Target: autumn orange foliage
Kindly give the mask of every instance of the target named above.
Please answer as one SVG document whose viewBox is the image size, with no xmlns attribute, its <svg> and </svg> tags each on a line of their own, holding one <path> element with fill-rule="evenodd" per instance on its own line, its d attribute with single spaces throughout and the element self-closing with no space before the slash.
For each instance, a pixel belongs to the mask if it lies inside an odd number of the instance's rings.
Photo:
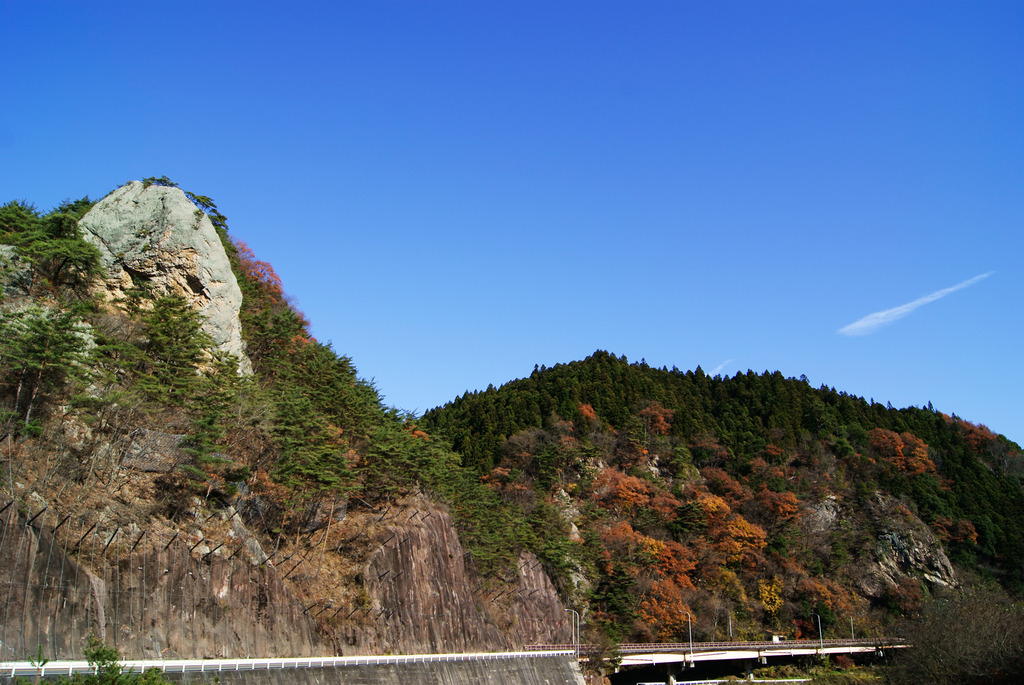
<svg viewBox="0 0 1024 685">
<path fill-rule="evenodd" d="M 649 482 L 634 476 L 629 476 L 614 468 L 606 468 L 601 470 L 594 483 L 593 489 L 596 500 L 603 506 L 623 516 L 633 517 L 642 509 L 651 509 L 662 519 L 668 521 L 676 518 L 676 508 L 681 504 L 674 496 Z"/>
<path fill-rule="evenodd" d="M 742 484 L 721 468 L 715 467 L 707 467 L 699 471 L 707 483 L 708 489 L 720 496 L 732 506 L 734 507 L 749 499 L 749 494 L 745 489 Z"/>
<path fill-rule="evenodd" d="M 724 563 L 737 568 L 754 568 L 760 560 L 760 552 L 767 546 L 767 533 L 762 527 L 752 523 L 734 511 L 724 499 L 710 492 L 698 490 L 695 494 L 698 502 L 705 511 L 707 522 L 707 539 L 711 544 L 706 553 L 722 559 Z"/>
<path fill-rule="evenodd" d="M 756 501 L 763 506 L 769 516 L 779 523 L 785 523 L 797 517 L 799 510 L 799 501 L 794 493 L 788 491 L 780 493 L 772 492 L 762 484 L 755 496 Z"/>
<path fill-rule="evenodd" d="M 898 434 L 892 431 L 881 428 L 874 428 L 869 433 L 870 445 L 872 450 L 875 454 L 893 464 L 898 470 L 911 476 L 937 472 L 935 465 L 929 457 L 927 444 L 909 432 Z"/>
<path fill-rule="evenodd" d="M 236 249 L 243 272 L 252 279 L 262 284 L 269 295 L 279 301 L 284 301 L 284 293 L 281 279 L 268 262 L 257 259 L 249 246 L 242 240 L 233 237 L 232 241 Z"/>
<path fill-rule="evenodd" d="M 263 296 L 270 300 L 272 306 L 286 307 L 292 311 L 299 320 L 302 332 L 296 335 L 289 341 L 293 347 L 300 346 L 313 342 L 314 338 L 309 334 L 310 322 L 303 313 L 299 311 L 289 303 L 283 289 L 282 281 L 269 262 L 257 259 L 252 249 L 243 240 L 232 238 L 232 243 L 235 247 L 242 274 L 251 281 L 258 284 Z"/>
<path fill-rule="evenodd" d="M 658 435 L 667 435 L 671 427 L 671 422 L 675 411 L 664 407 L 656 401 L 652 401 L 649 406 L 638 412 L 638 415 L 644 420 L 646 428 L 649 434 Z"/>
<path fill-rule="evenodd" d="M 768 444 L 763 450 L 766 459 L 773 463 L 777 463 L 782 460 L 784 454 L 784 450 L 776 445 L 772 444 Z"/>
<path fill-rule="evenodd" d="M 693 612 L 684 600 L 679 587 L 671 580 L 654 581 L 649 591 L 641 602 L 638 613 L 640 618 L 654 629 L 654 638 L 660 641 L 678 640 L 687 635 L 693 618 Z M 687 613 L 691 617 L 688 622 Z"/>
<path fill-rule="evenodd" d="M 978 534 L 976 529 L 972 522 L 968 520 L 961 520 L 953 521 L 950 517 L 938 516 L 932 524 L 939 538 L 945 542 L 954 542 L 962 544 L 977 545 L 978 541 Z"/>
<path fill-rule="evenodd" d="M 996 440 L 996 435 L 986 426 L 982 424 L 976 424 L 959 419 L 958 424 L 965 441 L 971 448 L 974 452 L 980 452 L 986 446 Z"/>
</svg>

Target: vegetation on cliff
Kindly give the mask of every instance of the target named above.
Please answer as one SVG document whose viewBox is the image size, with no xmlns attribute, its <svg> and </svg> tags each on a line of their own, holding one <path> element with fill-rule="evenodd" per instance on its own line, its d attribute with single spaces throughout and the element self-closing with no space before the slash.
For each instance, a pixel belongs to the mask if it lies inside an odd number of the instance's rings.
<svg viewBox="0 0 1024 685">
<path fill-rule="evenodd" d="M 0 433 L 8 437 L 7 482 L 22 478 L 42 491 L 65 492 L 67 487 L 117 489 L 116 473 L 138 430 L 180 435 L 189 461 L 159 480 L 149 513 L 175 520 L 194 496 L 212 504 L 228 502 L 240 487 L 259 501 L 261 533 L 270 541 L 308 530 L 342 499 L 380 506 L 416 490 L 448 505 L 478 574 L 496 586 L 513 576 L 522 549 L 535 553 L 567 602 L 585 611 L 590 640 L 670 640 L 762 636 L 767 630 L 808 637 L 819 633 L 864 635 L 903 617 L 930 611 L 929 596 L 951 580 L 943 551 L 961 568 L 1017 592 L 1024 583 L 1024 463 L 1019 446 L 981 427 L 928 407 L 896 409 L 775 373 L 711 377 L 700 370 L 658 369 L 601 351 L 581 361 L 538 369 L 526 378 L 463 396 L 418 418 L 385 406 L 374 385 L 359 377 L 352 360 L 312 337 L 306 317 L 290 304 L 276 272 L 229 232 L 226 219 L 208 197 L 186 193 L 198 211 L 210 214 L 243 292 L 240 320 L 253 375 L 239 375 L 237 359 L 216 351 L 199 315 L 179 298 L 154 296 L 141 279 L 113 309 L 91 294 L 100 269 L 97 251 L 78 234 L 77 221 L 94 204 L 85 197 L 45 213 L 18 201 L 0 207 Z M 175 185 L 164 177 L 146 184 Z"/>
<path fill-rule="evenodd" d="M 422 432 L 413 417 L 384 406 L 375 387 L 359 377 L 351 360 L 310 336 L 308 320 L 288 302 L 279 277 L 242 242 L 228 236 L 227 221 L 210 198 L 186 192 L 190 200 L 211 216 L 244 293 L 240 319 L 254 375 L 238 375 L 237 360 L 217 352 L 201 329 L 202 317 L 179 298 L 153 296 L 141 280 L 116 309 L 101 306 L 89 287 L 100 271 L 96 249 L 81 238 L 75 223 L 94 203 L 84 197 L 45 214 L 22 202 L 12 202 L 0 208 L 0 243 L 13 248 L 0 256 L 6 277 L 5 308 L 0 324 L 0 415 L 3 432 L 16 437 L 22 454 L 53 452 L 66 457 L 50 464 L 50 478 L 96 469 L 96 462 L 69 454 L 54 419 L 76 417 L 90 426 L 95 444 L 111 440 L 125 450 L 134 430 L 149 429 L 186 436 L 183 444 L 194 459 L 165 480 L 162 498 L 171 517 L 188 500 L 179 494 L 193 491 L 209 498 L 228 498 L 243 481 L 270 506 L 263 516 L 268 534 L 301 528 L 319 511 L 318 504 L 351 492 L 370 502 L 392 499 L 418 488 L 449 504 L 479 571 L 487 575 L 509 568 L 531 531 L 517 511 L 507 509 L 445 443 Z M 165 177 L 145 179 L 145 185 L 176 185 Z"/>
</svg>

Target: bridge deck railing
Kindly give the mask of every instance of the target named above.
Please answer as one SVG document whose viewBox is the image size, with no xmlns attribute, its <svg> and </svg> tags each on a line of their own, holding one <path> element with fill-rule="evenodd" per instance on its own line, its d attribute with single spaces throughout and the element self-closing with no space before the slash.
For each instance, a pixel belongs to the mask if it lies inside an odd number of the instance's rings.
<svg viewBox="0 0 1024 685">
<path fill-rule="evenodd" d="M 872 646 L 881 647 L 901 645 L 906 642 L 899 638 L 864 638 L 860 639 L 807 639 L 772 641 L 733 641 L 711 642 L 692 642 L 693 652 L 727 649 L 777 649 L 781 650 L 798 647 L 813 647 Z M 622 643 L 617 646 L 620 654 L 691 651 L 691 642 L 682 643 Z M 576 645 L 556 644 L 542 644 L 525 647 L 526 650 L 556 650 L 575 649 Z M 581 644 L 579 648 L 580 652 L 596 651 L 596 646 Z"/>
</svg>

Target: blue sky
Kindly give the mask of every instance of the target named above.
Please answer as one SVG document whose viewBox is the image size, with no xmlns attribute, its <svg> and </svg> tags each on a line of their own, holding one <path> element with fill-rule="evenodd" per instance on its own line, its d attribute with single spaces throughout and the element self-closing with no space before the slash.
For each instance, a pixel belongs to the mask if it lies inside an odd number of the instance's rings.
<svg viewBox="0 0 1024 685">
<path fill-rule="evenodd" d="M 1024 234 L 1024 5 L 1018 2 L 506 2 L 188 2 L 170 3 L 0 1 L 0 60 L 6 97 L 0 111 L 0 200 L 25 199 L 46 210 L 68 197 L 99 197 L 127 180 L 164 175 L 218 203 L 235 235 L 272 263 L 319 338 L 350 357 L 392 405 L 418 413 L 458 396 L 603 349 L 654 365 L 723 373 L 774 370 L 901 407 L 928 404 L 1024 441 L 1024 365 L 1021 360 Z"/>
</svg>

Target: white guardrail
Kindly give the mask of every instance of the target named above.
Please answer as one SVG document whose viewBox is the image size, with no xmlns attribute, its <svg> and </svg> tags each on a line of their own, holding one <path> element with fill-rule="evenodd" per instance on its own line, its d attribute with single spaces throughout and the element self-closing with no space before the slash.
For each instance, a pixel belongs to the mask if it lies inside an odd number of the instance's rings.
<svg viewBox="0 0 1024 685">
<path fill-rule="evenodd" d="M 575 657 L 573 649 L 556 649 L 521 652 L 493 652 L 446 654 L 287 658 L 252 659 L 134 660 L 119 661 L 123 672 L 141 672 L 156 668 L 166 673 L 209 672 L 308 668 L 327 668 L 366 665 L 487 660 L 503 660 L 519 658 L 556 657 Z M 27 662 L 0 662 L 0 677 L 72 675 L 76 673 L 94 673 L 95 669 L 85 661 L 50 661 L 40 666 Z"/>
</svg>

